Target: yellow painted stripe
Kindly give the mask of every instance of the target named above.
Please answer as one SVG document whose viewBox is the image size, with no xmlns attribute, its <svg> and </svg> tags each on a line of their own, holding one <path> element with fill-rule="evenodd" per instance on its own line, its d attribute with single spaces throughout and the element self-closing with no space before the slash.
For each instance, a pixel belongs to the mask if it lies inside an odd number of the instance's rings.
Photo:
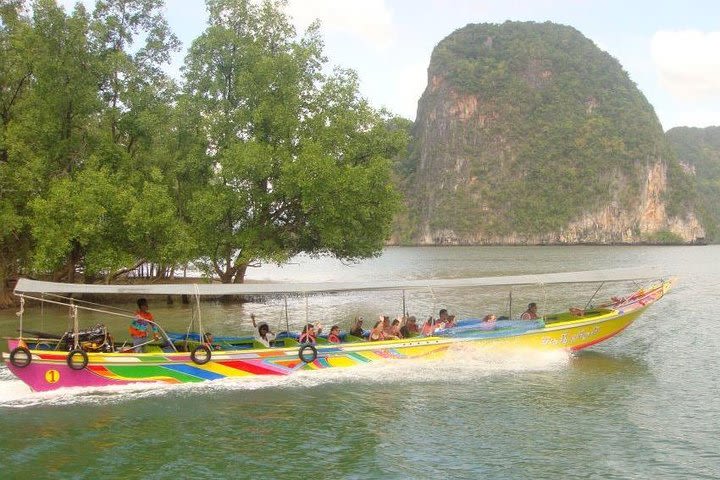
<svg viewBox="0 0 720 480">
<path fill-rule="evenodd" d="M 238 369 L 230 367 L 220 364 L 214 362 L 210 362 L 206 364 L 201 366 L 192 364 L 194 367 L 228 377 L 239 377 L 250 376 L 254 375 L 254 374 Z"/>
<path fill-rule="evenodd" d="M 372 361 L 381 360 L 386 358 L 386 357 L 376 354 L 374 351 L 370 350 L 368 351 L 354 352 L 358 354 L 359 354 L 365 358 Z"/>
<path fill-rule="evenodd" d="M 411 357 L 424 356 L 429 354 L 435 350 L 439 350 L 444 351 L 445 349 L 440 347 L 438 344 L 433 344 L 429 345 L 424 345 L 408 347 L 397 349 L 402 354 Z"/>
<path fill-rule="evenodd" d="M 356 365 L 360 362 L 351 358 L 342 356 L 344 357 L 331 357 L 326 359 L 328 363 L 331 367 L 351 367 Z"/>
</svg>

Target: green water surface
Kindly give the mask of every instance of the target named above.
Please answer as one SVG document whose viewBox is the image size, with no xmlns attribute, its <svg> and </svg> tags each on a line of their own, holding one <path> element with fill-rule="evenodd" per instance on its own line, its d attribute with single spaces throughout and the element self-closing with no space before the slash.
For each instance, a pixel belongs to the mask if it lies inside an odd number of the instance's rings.
<svg viewBox="0 0 720 480">
<path fill-rule="evenodd" d="M 603 478 L 720 478 L 720 399 L 716 393 L 720 380 L 720 340 L 715 312 L 720 285 L 720 247 L 390 248 L 382 257 L 350 268 L 329 260 L 298 259 L 298 264 L 284 268 L 268 267 L 251 272 L 251 279 L 322 281 L 436 277 L 580 270 L 638 265 L 658 265 L 680 277 L 677 287 L 620 336 L 576 355 L 520 353 L 501 357 L 481 352 L 457 352 L 440 362 L 400 362 L 301 374 L 286 378 L 267 378 L 177 386 L 58 391 L 45 394 L 30 393 L 2 367 L 0 372 L 0 478 Z M 402 304 L 397 295 L 367 294 L 352 296 L 290 299 L 288 324 L 293 329 L 309 318 L 346 325 L 354 315 L 398 314 Z M 437 292 L 409 293 L 405 301 L 412 313 L 426 315 L 443 305 L 462 316 L 509 309 L 509 292 Z M 278 330 L 284 324 L 284 300 L 238 305 L 206 304 L 202 308 L 207 329 L 229 333 L 249 332 L 248 314 L 255 311 Z M 514 310 L 536 299 L 547 310 L 583 304 L 598 286 L 516 289 L 513 293 Z M 177 303 L 167 307 L 162 299 L 150 299 L 156 318 L 166 320 L 170 328 L 184 328 L 190 309 Z M 63 312 L 30 310 L 25 324 L 47 329 L 65 321 Z M 13 311 L 0 313 L 0 334 L 13 335 L 16 321 Z M 599 295 L 622 293 L 604 286 Z M 119 333 L 125 327 L 122 319 L 112 326 Z"/>
</svg>

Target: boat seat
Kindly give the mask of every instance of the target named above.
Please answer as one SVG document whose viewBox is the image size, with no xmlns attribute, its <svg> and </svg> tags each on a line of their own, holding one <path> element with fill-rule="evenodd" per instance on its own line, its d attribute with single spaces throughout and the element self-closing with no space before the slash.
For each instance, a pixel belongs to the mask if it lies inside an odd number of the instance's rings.
<svg viewBox="0 0 720 480">
<path fill-rule="evenodd" d="M 364 339 L 359 337 L 348 334 L 345 337 L 345 342 L 349 342 L 347 343 L 354 342 L 360 342 L 364 341 Z"/>
<path fill-rule="evenodd" d="M 191 340 L 181 340 L 173 342 L 179 352 L 191 352 L 197 347 L 201 345 L 201 343 L 197 341 Z"/>
</svg>

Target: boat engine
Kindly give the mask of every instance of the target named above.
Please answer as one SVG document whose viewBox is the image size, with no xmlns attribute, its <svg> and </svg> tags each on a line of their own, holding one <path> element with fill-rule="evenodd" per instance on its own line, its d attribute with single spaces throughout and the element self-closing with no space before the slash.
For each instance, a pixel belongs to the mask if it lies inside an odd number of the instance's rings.
<svg viewBox="0 0 720 480">
<path fill-rule="evenodd" d="M 82 350 L 89 352 L 110 352 L 114 351 L 112 339 L 108 332 L 107 327 L 103 324 L 98 324 L 88 329 L 78 331 L 78 342 Z M 68 351 L 73 349 L 73 332 L 69 331 L 64 334 L 67 344 Z"/>
</svg>

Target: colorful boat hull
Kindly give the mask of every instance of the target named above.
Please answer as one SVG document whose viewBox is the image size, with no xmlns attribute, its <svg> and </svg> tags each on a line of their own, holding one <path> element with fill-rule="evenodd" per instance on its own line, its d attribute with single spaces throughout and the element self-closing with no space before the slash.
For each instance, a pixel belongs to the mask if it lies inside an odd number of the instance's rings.
<svg viewBox="0 0 720 480">
<path fill-rule="evenodd" d="M 198 382 L 263 375 L 288 375 L 301 370 L 318 370 L 328 368 L 347 368 L 378 361 L 414 358 L 440 358 L 450 350 L 458 348 L 556 350 L 578 351 L 604 341 L 623 331 L 650 305 L 662 297 L 673 284 L 668 281 L 645 290 L 641 290 L 605 309 L 600 309 L 583 316 L 576 316 L 566 313 L 550 316 L 525 328 L 485 329 L 472 330 L 462 335 L 443 335 L 377 342 L 362 342 L 316 345 L 317 357 L 309 362 L 301 360 L 298 347 L 225 351 L 213 351 L 211 360 L 203 365 L 192 360 L 190 353 L 89 353 L 87 366 L 79 370 L 71 369 L 67 362 L 67 352 L 30 349 L 32 360 L 27 366 L 19 367 L 6 359 L 8 368 L 34 391 L 44 391 L 67 387 L 100 387 L 135 383 L 160 382 L 169 384 Z M 9 339 L 10 351 L 20 345 L 20 339 Z"/>
</svg>

